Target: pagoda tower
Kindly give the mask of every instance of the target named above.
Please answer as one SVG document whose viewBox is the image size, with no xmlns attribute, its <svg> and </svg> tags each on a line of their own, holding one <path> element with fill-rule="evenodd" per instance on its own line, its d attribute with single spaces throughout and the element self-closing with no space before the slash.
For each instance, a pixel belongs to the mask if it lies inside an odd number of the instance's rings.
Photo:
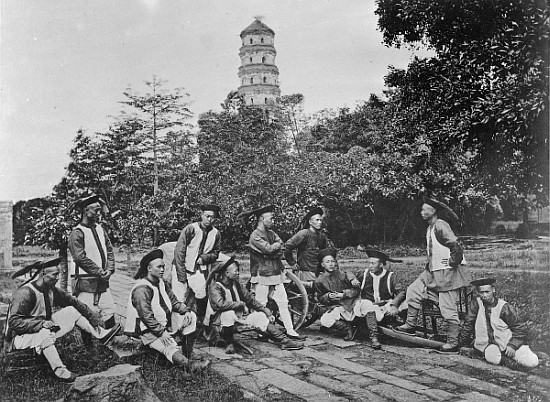
<svg viewBox="0 0 550 402">
<path fill-rule="evenodd" d="M 271 107 L 275 105 L 276 98 L 280 96 L 279 81 L 279 72 L 275 62 L 276 51 L 274 45 L 275 32 L 257 18 L 254 22 L 244 29 L 240 34 L 242 45 L 239 51 L 241 62 L 238 73 L 242 85 L 238 89 L 238 93 L 244 96 L 245 103 L 250 106 Z"/>
</svg>

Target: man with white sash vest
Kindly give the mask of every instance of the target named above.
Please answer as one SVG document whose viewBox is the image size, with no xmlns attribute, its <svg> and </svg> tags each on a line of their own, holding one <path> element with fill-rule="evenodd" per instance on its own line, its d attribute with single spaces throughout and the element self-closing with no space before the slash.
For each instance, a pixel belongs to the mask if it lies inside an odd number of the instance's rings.
<svg viewBox="0 0 550 402">
<path fill-rule="evenodd" d="M 274 325 L 275 318 L 270 310 L 259 302 L 239 281 L 239 263 L 232 257 L 220 263 L 210 274 L 207 281 L 209 292 L 209 299 L 205 321 L 208 328 L 207 335 L 210 345 L 216 346 L 222 343 L 226 348 L 226 353 L 233 354 L 240 349 L 252 354 L 252 350 L 246 345 L 234 339 L 235 325 L 247 325 L 259 333 L 266 336 L 280 345 L 282 350 L 297 350 L 303 348 L 303 343 L 289 339 L 282 330 Z"/>
<path fill-rule="evenodd" d="M 405 324 L 398 326 L 396 330 L 414 334 L 417 317 L 423 300 L 428 298 L 438 303 L 442 315 L 448 327 L 446 343 L 439 349 L 444 352 L 458 352 L 458 338 L 460 331 L 460 323 L 457 306 L 461 288 L 468 286 L 471 278 L 469 271 L 462 265 L 463 259 L 463 250 L 456 236 L 447 222 L 439 218 L 439 214 L 446 213 L 458 223 L 458 216 L 445 204 L 434 199 L 424 198 L 421 213 L 422 218 L 429 224 L 426 234 L 428 261 L 423 272 L 407 289 L 406 300 L 408 304 L 408 312 Z"/>
<path fill-rule="evenodd" d="M 360 298 L 355 302 L 354 311 L 356 317 L 366 317 L 366 321 L 372 348 L 377 350 L 381 349 L 381 345 L 378 340 L 378 323 L 387 317 L 395 317 L 402 311 L 407 310 L 407 305 L 405 301 L 405 290 L 398 287 L 395 273 L 385 267 L 387 262 L 402 262 L 402 260 L 393 259 L 386 254 L 377 250 L 368 249 L 364 250 L 369 258 L 369 267 L 356 274 L 361 289 Z"/>
<path fill-rule="evenodd" d="M 108 343 L 120 329 L 119 324 L 108 330 L 101 327 L 102 323 L 100 315 L 92 310 L 85 304 L 65 291 L 55 286 L 60 274 L 58 265 L 62 259 L 57 258 L 52 260 L 31 264 L 14 273 L 12 279 L 36 270 L 35 274 L 13 293 L 12 300 L 9 309 L 4 341 L 8 352 L 12 350 L 33 349 L 44 356 L 50 365 L 56 377 L 63 382 L 73 382 L 77 376 L 66 368 L 61 360 L 55 345 L 56 340 L 73 330 L 75 326 L 97 338 L 104 344 Z"/>
<path fill-rule="evenodd" d="M 198 371 L 206 369 L 211 363 L 207 360 L 201 360 L 193 359 L 192 353 L 195 337 L 191 336 L 196 332 L 197 316 L 184 302 L 178 300 L 172 291 L 170 286 L 164 282 L 163 277 L 165 268 L 162 250 L 156 249 L 144 256 L 140 262 L 140 268 L 134 277 L 137 281 L 130 293 L 127 306 L 125 333 L 131 336 L 139 337 L 143 344 L 161 353 L 174 365 L 184 367 L 191 371 Z"/>
<path fill-rule="evenodd" d="M 471 306 L 460 334 L 459 345 L 467 345 L 472 333 L 475 333 L 473 348 L 491 364 L 500 364 L 503 355 L 526 367 L 536 367 L 539 362 L 537 355 L 531 351 L 526 343 L 528 332 L 526 324 L 520 320 L 515 309 L 505 301 L 496 297 L 494 285 L 495 279 L 491 278 L 484 278 L 470 282 L 476 288 L 478 296 L 472 301 Z"/>
<path fill-rule="evenodd" d="M 109 279 L 115 271 L 115 261 L 113 248 L 105 230 L 99 222 L 101 218 L 101 214 L 103 207 L 103 201 L 97 194 L 77 201 L 76 206 L 81 210 L 82 216 L 81 222 L 71 231 L 68 240 L 68 246 L 75 266 L 68 270 L 74 270 L 72 281 L 72 291 L 74 296 L 87 305 L 93 310 L 99 312 L 107 329 L 116 326 L 114 301 L 109 286 Z M 88 345 L 91 341 L 91 337 L 83 331 L 83 340 Z"/>
<path fill-rule="evenodd" d="M 220 241 L 221 237 L 218 229 L 213 226 L 220 213 L 220 207 L 212 204 L 205 204 L 200 206 L 201 212 L 200 221 L 189 224 L 182 230 L 178 239 L 174 253 L 174 260 L 177 276 L 177 280 L 183 284 L 187 283 L 189 287 L 194 293 L 196 299 L 198 322 L 202 323 L 206 310 L 207 300 L 206 279 L 213 263 L 217 260 L 220 250 Z"/>
</svg>

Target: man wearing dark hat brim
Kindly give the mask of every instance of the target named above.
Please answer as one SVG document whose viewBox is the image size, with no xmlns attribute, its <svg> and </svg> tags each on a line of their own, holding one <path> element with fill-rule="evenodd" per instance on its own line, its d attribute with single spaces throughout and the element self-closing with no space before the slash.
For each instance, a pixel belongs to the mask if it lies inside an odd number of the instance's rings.
<svg viewBox="0 0 550 402">
<path fill-rule="evenodd" d="M 207 299 L 206 279 L 213 263 L 217 260 L 220 252 L 221 236 L 219 230 L 213 225 L 220 214 L 220 207 L 213 204 L 204 204 L 200 206 L 201 213 L 200 221 L 189 224 L 182 230 L 178 239 L 174 253 L 174 263 L 178 281 L 183 284 L 187 283 L 189 287 L 194 293 L 197 304 L 197 312 L 199 323 L 202 323 L 206 309 Z"/>
<path fill-rule="evenodd" d="M 354 303 L 359 295 L 358 282 L 356 276 L 351 272 L 343 272 L 339 270 L 336 258 L 337 250 L 331 248 L 322 250 L 318 254 L 318 260 L 324 271 L 315 279 L 314 286 L 319 303 L 329 309 L 320 317 L 321 330 L 326 332 L 330 328 L 345 333 L 344 340 L 350 341 L 354 339 L 357 330 L 353 322 L 356 318 L 354 314 Z"/>
<path fill-rule="evenodd" d="M 439 212 L 448 208 L 445 204 L 433 199 L 425 198 L 421 210 L 421 217 L 429 223 L 426 236 L 428 261 L 422 274 L 408 287 L 406 298 L 408 305 L 407 319 L 405 323 L 395 330 L 414 334 L 418 314 L 423 299 L 428 298 L 438 303 L 442 315 L 447 325 L 447 342 L 439 349 L 444 352 L 456 352 L 458 348 L 458 338 L 460 330 L 460 324 L 457 307 L 461 289 L 469 285 L 471 275 L 463 265 L 463 249 L 456 236 L 447 222 L 439 218 Z"/>
<path fill-rule="evenodd" d="M 515 309 L 509 303 L 495 296 L 494 278 L 483 278 L 470 282 L 476 289 L 478 297 L 473 299 L 459 337 L 459 345 L 467 346 L 472 333 L 476 334 L 473 343 L 474 349 L 490 363 L 495 364 L 500 364 L 503 356 L 514 360 L 521 365 L 527 367 L 536 367 L 539 362 L 537 355 L 531 351 L 527 343 L 528 328 L 525 323 L 521 321 Z"/>
<path fill-rule="evenodd" d="M 239 281 L 239 263 L 232 257 L 219 263 L 218 267 L 213 270 L 208 279 L 207 284 L 209 288 L 209 300 L 205 322 L 208 327 L 208 338 L 210 345 L 216 346 L 221 341 L 225 344 L 227 353 L 235 353 L 239 348 L 249 353 L 253 352 L 248 346 L 234 339 L 235 325 L 248 325 L 258 332 L 265 335 L 280 345 L 282 350 L 295 350 L 303 348 L 303 343 L 289 339 L 283 331 L 274 325 L 274 318 L 270 310 L 259 302 Z"/>
<path fill-rule="evenodd" d="M 69 261 L 69 272 L 73 274 L 72 291 L 75 296 L 93 310 L 99 312 L 107 328 L 111 328 L 116 325 L 114 300 L 110 291 L 109 280 L 111 276 L 115 271 L 115 261 L 113 248 L 106 232 L 100 223 L 103 206 L 103 201 L 99 196 L 94 195 L 81 199 L 76 204 L 82 214 L 81 222 L 71 231 L 68 240 L 68 247 L 72 257 Z M 87 333 L 81 333 L 86 344 L 92 340 Z"/>
<path fill-rule="evenodd" d="M 170 286 L 163 281 L 164 270 L 163 251 L 156 249 L 145 255 L 140 262 L 139 269 L 135 276 L 137 281 L 130 293 L 127 306 L 125 333 L 140 338 L 143 344 L 161 353 L 174 365 L 184 367 L 192 371 L 205 370 L 211 362 L 207 361 L 191 360 L 197 321 L 197 317 L 194 312 L 174 295 Z"/>
<path fill-rule="evenodd" d="M 256 299 L 266 307 L 268 300 L 268 295 L 272 292 L 272 299 L 276 302 L 279 309 L 280 318 L 285 328 L 288 338 L 302 340 L 306 337 L 297 333 L 293 327 L 293 323 L 288 306 L 288 299 L 284 285 L 286 278 L 285 269 L 281 259 L 284 252 L 284 243 L 281 239 L 272 229 L 274 225 L 274 205 L 269 205 L 257 209 L 251 212 L 257 217 L 257 227 L 251 234 L 249 241 L 251 282 L 255 287 Z"/>
<path fill-rule="evenodd" d="M 52 260 L 35 263 L 15 273 L 14 278 L 29 272 L 33 269 L 37 271 L 37 279 L 26 283 L 14 292 L 12 296 L 12 302 L 9 308 L 5 340 L 8 352 L 13 349 L 33 349 L 38 353 L 43 355 L 49 363 L 57 378 L 65 382 L 72 382 L 76 377 L 75 373 L 70 372 L 62 362 L 55 346 L 55 341 L 70 332 L 76 326 L 90 334 L 105 344 L 111 340 L 120 328 L 119 324 L 109 330 L 102 328 L 101 316 L 86 305 L 70 294 L 55 286 L 60 274 L 58 265 L 62 259 L 57 258 Z"/>
<path fill-rule="evenodd" d="M 314 207 L 309 210 L 302 220 L 301 229 L 286 242 L 284 255 L 288 264 L 298 271 L 298 276 L 306 288 L 312 288 L 318 272 L 318 267 L 317 254 L 324 249 L 334 247 L 333 243 L 329 240 L 323 231 L 324 212 L 321 207 Z M 297 260 L 294 256 L 294 250 L 297 250 Z"/>
<path fill-rule="evenodd" d="M 381 349 L 381 345 L 378 339 L 378 322 L 391 317 L 396 317 L 400 311 L 407 311 L 407 305 L 405 302 L 405 290 L 399 287 L 394 272 L 386 268 L 386 262 L 402 262 L 401 260 L 397 260 L 378 250 L 370 249 L 365 250 L 368 257 L 369 265 L 366 269 L 356 273 L 360 288 L 360 297 L 354 305 L 354 314 L 358 317 L 365 317 L 372 347 L 377 350 Z"/>
</svg>

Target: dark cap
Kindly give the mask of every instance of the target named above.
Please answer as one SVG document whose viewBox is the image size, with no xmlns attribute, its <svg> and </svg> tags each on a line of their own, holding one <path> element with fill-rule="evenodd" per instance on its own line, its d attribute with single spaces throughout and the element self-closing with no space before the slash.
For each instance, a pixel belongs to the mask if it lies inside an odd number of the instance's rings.
<svg viewBox="0 0 550 402">
<path fill-rule="evenodd" d="M 323 250 L 322 250 L 319 252 L 317 257 L 319 262 L 322 262 L 323 258 L 330 255 L 331 256 L 335 259 L 336 259 L 337 255 L 337 250 L 333 248 L 327 248 Z"/>
<path fill-rule="evenodd" d="M 58 257 L 53 259 L 37 261 L 18 270 L 11 275 L 12 279 L 19 277 L 31 272 L 32 270 L 36 270 L 35 273 L 41 272 L 44 268 L 56 266 L 60 263 L 62 259 Z"/>
<path fill-rule="evenodd" d="M 388 261 L 391 262 L 400 263 L 404 261 L 398 259 L 394 259 L 390 257 L 386 254 L 378 250 L 372 249 L 367 249 L 363 251 L 365 251 L 369 258 L 376 258 L 380 260 L 384 263 Z"/>
<path fill-rule="evenodd" d="M 139 279 L 144 277 L 147 276 L 147 269 L 150 262 L 156 259 L 163 259 L 164 255 L 163 251 L 160 249 L 155 249 L 147 254 L 141 259 L 140 263 L 140 267 L 138 271 L 134 277 L 134 279 Z"/>
<path fill-rule="evenodd" d="M 235 257 L 236 256 L 231 256 L 231 257 L 224 261 L 218 263 L 220 264 L 214 268 L 210 273 L 207 278 L 206 282 L 207 290 L 209 285 L 215 277 L 221 274 L 226 271 L 226 270 L 230 265 L 235 264 L 239 267 L 239 264 Z"/>
<path fill-rule="evenodd" d="M 76 203 L 76 207 L 80 208 L 78 209 L 83 209 L 89 205 L 95 203 L 99 203 L 104 204 L 104 202 L 102 198 L 98 195 L 93 195 L 79 199 Z"/>
<path fill-rule="evenodd" d="M 321 207 L 317 206 L 313 207 L 311 207 L 303 218 L 301 222 L 300 226 L 302 229 L 306 229 L 310 227 L 309 220 L 310 220 L 312 216 L 319 214 L 320 215 L 324 215 L 324 211 Z"/>
<path fill-rule="evenodd" d="M 215 213 L 215 214 L 219 216 L 221 211 L 221 209 L 218 205 L 212 204 L 201 204 L 199 207 L 201 211 L 211 211 Z"/>
<path fill-rule="evenodd" d="M 482 278 L 471 281 L 471 285 L 478 287 L 479 286 L 492 285 L 496 282 L 495 278 L 489 277 L 487 278 Z"/>
<path fill-rule="evenodd" d="M 423 198 L 423 203 L 427 204 L 433 207 L 436 211 L 440 212 L 444 212 L 448 214 L 449 216 L 459 222 L 459 218 L 453 210 L 448 206 L 444 203 L 432 198 L 424 197 Z"/>
</svg>

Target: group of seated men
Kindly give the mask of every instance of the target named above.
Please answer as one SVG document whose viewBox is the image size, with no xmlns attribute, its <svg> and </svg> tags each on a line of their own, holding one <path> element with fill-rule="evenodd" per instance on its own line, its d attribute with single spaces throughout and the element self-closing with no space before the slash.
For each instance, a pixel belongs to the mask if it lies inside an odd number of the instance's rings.
<svg viewBox="0 0 550 402">
<path fill-rule="evenodd" d="M 240 265 L 234 257 L 219 258 L 219 232 L 211 225 L 219 214 L 218 206 L 206 205 L 202 208 L 201 221 L 184 228 L 177 244 L 172 266 L 166 267 L 164 251 L 156 249 L 142 257 L 128 301 L 125 332 L 140 339 L 143 344 L 161 353 L 172 363 L 192 371 L 206 370 L 210 362 L 193 354 L 193 346 L 201 330 L 211 345 L 224 345 L 228 354 L 239 350 L 251 352 L 249 346 L 236 340 L 234 335 L 239 325 L 246 325 L 280 345 L 283 350 L 303 349 L 304 336 L 297 333 L 292 325 L 285 288 L 285 268 L 281 261 L 283 255 L 298 272 L 306 287 L 314 291 L 318 301 L 324 307 L 320 320 L 322 331 L 337 330 L 344 332 L 346 340 L 352 340 L 363 322 L 373 349 L 382 349 L 378 337 L 378 323 L 383 320 L 404 323 L 394 329 L 413 334 L 421 298 L 434 298 L 438 301 L 444 318 L 448 321 L 447 343 L 440 349 L 444 352 L 456 352 L 459 346 L 467 345 L 474 332 L 473 348 L 490 363 L 499 364 L 503 357 L 512 359 L 523 366 L 534 367 L 538 364 L 538 356 L 527 347 L 527 330 L 511 305 L 496 297 L 493 278 L 473 281 L 479 297 L 473 300 L 462 329 L 456 321 L 456 277 L 463 287 L 462 250 L 448 224 L 437 216 L 446 205 L 427 198 L 423 204 L 421 216 L 428 221 L 428 262 L 421 276 L 406 290 L 399 288 L 395 273 L 386 267 L 387 262 L 400 262 L 377 250 L 366 250 L 369 266 L 357 273 L 340 271 L 336 251 L 322 231 L 323 210 L 315 207 L 305 216 L 302 229 L 285 244 L 274 231 L 274 206 L 263 207 L 241 214 L 240 218 L 256 217 L 256 228 L 249 239 L 252 293 L 239 280 Z M 33 349 L 47 359 L 56 377 L 63 381 L 72 382 L 76 376 L 63 365 L 55 347 L 55 341 L 76 327 L 105 344 L 119 333 L 120 325 L 106 325 L 100 314 L 79 299 L 55 286 L 58 280 L 60 258 L 25 267 L 16 276 L 36 269 L 36 275 L 13 293 L 5 339 L 9 349 Z M 268 296 L 275 300 L 284 330 L 275 325 L 274 315 L 267 306 Z M 172 281 L 166 282 L 165 270 L 169 271 Z M 297 263 L 292 253 L 293 248 L 298 250 Z"/>
</svg>

